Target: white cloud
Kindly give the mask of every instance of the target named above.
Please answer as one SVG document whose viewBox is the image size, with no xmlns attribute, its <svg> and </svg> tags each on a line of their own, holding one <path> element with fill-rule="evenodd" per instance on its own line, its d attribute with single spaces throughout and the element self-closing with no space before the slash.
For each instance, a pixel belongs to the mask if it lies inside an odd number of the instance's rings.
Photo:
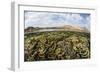
<svg viewBox="0 0 100 73">
<path fill-rule="evenodd" d="M 83 19 L 81 15 L 80 17 L 80 14 L 71 14 L 71 17 L 72 19 L 81 20 Z"/>
<path fill-rule="evenodd" d="M 84 17 L 83 17 L 78 13 L 56 13 L 42 12 L 26 12 L 25 15 L 25 27 L 31 26 L 36 27 L 51 27 L 55 26 L 53 27 L 58 26 L 62 26 L 66 24 L 77 24 L 83 26 L 81 25 L 86 26 L 87 25 L 88 26 L 90 20 L 88 16 L 87 17 L 85 20 Z M 85 24 L 83 23 L 86 22 Z"/>
<path fill-rule="evenodd" d="M 54 24 L 61 24 L 62 23 L 61 19 L 59 23 L 55 23 L 57 22 L 52 19 L 55 15 L 56 15 L 64 17 L 65 17 L 65 14 L 60 14 L 58 15 L 58 13 L 52 13 L 54 14 L 49 13 L 45 13 L 35 12 L 28 12 L 30 13 L 26 13 L 25 16 L 26 20 L 25 18 L 25 27 L 29 26 L 40 27 L 45 27 L 43 26 L 47 27 L 50 26 L 51 27 L 56 25 Z"/>
</svg>

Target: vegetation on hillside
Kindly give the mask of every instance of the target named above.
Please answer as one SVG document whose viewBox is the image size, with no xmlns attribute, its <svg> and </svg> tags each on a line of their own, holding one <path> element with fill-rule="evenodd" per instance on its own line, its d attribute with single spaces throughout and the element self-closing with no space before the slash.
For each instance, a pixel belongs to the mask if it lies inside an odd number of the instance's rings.
<svg viewBox="0 0 100 73">
<path fill-rule="evenodd" d="M 47 31 L 49 32 L 42 32 L 30 33 L 24 34 L 24 61 L 36 61 L 51 60 L 62 60 L 77 59 L 85 59 L 90 58 L 90 33 L 80 32 L 64 31 L 49 31 L 51 32 Z"/>
</svg>

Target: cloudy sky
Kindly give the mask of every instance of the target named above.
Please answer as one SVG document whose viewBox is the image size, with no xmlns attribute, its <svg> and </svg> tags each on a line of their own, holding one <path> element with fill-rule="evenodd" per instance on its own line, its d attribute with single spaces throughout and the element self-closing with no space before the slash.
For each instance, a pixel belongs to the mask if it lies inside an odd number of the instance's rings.
<svg viewBox="0 0 100 73">
<path fill-rule="evenodd" d="M 68 12 L 64 13 L 60 13 L 48 12 L 40 12 L 28 11 L 23 12 L 26 14 L 24 14 L 25 16 L 25 28 L 30 27 L 28 26 L 37 27 L 57 27 L 67 25 L 76 25 L 88 28 L 89 30 L 90 28 L 90 14 L 80 13 L 66 13 Z"/>
</svg>

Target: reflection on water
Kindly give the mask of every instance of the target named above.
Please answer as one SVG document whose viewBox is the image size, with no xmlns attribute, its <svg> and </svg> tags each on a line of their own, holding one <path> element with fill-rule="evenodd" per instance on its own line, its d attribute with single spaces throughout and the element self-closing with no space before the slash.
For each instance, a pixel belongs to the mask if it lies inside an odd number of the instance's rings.
<svg viewBox="0 0 100 73">
<path fill-rule="evenodd" d="M 40 29 L 32 32 L 40 32 L 51 31 L 68 31 L 68 29 Z"/>
<path fill-rule="evenodd" d="M 32 33 L 41 32 L 54 31 L 68 31 L 68 29 L 37 29 L 39 30 L 34 30 L 30 32 L 25 32 L 25 34 Z"/>
</svg>

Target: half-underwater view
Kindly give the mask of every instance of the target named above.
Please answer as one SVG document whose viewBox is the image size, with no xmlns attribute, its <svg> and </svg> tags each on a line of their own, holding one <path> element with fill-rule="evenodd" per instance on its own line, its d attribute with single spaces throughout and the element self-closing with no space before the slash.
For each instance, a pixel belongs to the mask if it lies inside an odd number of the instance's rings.
<svg viewBox="0 0 100 73">
<path fill-rule="evenodd" d="M 38 11 L 24 11 L 24 60 L 25 62 L 40 61 L 63 60 L 67 60 L 84 59 L 90 59 L 91 55 L 90 40 L 90 21 L 91 15 L 88 13 L 81 13 L 63 12 L 56 12 Z"/>
</svg>

